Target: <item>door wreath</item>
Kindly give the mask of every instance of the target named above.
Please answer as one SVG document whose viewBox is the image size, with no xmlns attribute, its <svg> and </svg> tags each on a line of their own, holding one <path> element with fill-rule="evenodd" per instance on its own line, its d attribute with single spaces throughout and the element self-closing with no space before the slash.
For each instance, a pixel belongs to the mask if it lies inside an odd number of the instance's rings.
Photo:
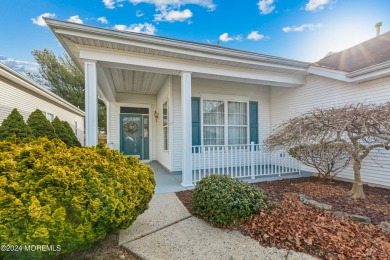
<svg viewBox="0 0 390 260">
<path fill-rule="evenodd" d="M 133 134 L 137 132 L 138 130 L 138 126 L 135 122 L 131 121 L 126 122 L 123 126 L 124 131 L 126 131 L 128 133 Z"/>
</svg>

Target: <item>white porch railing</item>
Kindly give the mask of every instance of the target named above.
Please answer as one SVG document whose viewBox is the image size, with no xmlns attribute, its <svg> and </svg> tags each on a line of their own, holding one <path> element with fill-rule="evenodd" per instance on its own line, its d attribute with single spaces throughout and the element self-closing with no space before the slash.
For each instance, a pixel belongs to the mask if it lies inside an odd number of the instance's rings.
<svg viewBox="0 0 390 260">
<path fill-rule="evenodd" d="M 200 146 L 192 146 L 192 179 L 194 184 L 199 181 L 204 177 L 211 174 L 225 174 L 230 176 L 233 178 L 249 178 L 254 179 L 258 177 L 270 175 L 279 175 L 289 173 L 301 173 L 301 164 L 295 159 L 288 155 L 288 153 L 284 151 L 266 152 L 261 145 L 252 143 L 247 145 L 222 145 Z"/>
</svg>

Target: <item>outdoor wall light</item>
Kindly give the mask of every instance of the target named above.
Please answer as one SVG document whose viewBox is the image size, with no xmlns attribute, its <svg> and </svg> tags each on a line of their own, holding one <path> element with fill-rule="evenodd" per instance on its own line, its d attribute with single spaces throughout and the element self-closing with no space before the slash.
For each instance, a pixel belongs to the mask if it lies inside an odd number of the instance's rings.
<svg viewBox="0 0 390 260">
<path fill-rule="evenodd" d="M 156 120 L 156 123 L 159 116 L 159 113 L 156 111 L 154 111 L 154 116 Z"/>
</svg>

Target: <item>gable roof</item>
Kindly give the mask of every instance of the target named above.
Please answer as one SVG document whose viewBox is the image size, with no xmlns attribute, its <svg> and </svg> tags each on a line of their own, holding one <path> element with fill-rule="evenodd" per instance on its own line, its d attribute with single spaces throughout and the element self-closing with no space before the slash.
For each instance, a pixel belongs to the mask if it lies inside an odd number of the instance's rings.
<svg viewBox="0 0 390 260">
<path fill-rule="evenodd" d="M 81 116 L 85 115 L 84 111 L 78 108 L 67 101 L 61 98 L 45 88 L 39 85 L 27 77 L 12 69 L 0 62 L 0 77 L 3 77 L 8 80 L 16 84 L 33 92 L 42 98 L 48 99 L 52 102 L 61 107 L 65 109 Z"/>
<path fill-rule="evenodd" d="M 351 72 L 359 70 L 390 61 L 390 32 L 388 32 L 383 34 L 369 40 L 347 49 L 334 54 L 328 56 L 314 63 L 313 65 L 334 70 L 344 71 L 347 72 Z"/>
</svg>

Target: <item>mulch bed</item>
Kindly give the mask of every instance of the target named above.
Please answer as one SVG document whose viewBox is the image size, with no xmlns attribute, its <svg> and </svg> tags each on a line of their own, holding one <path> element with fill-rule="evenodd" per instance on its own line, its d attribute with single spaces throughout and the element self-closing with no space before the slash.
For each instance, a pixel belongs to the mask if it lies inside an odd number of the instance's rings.
<svg viewBox="0 0 390 260">
<path fill-rule="evenodd" d="M 331 183 L 324 183 L 313 176 L 308 178 L 293 179 L 253 184 L 269 192 L 270 200 L 279 204 L 275 210 L 262 210 L 245 223 L 241 223 L 235 228 L 259 241 L 263 245 L 303 252 L 326 259 L 389 259 L 390 253 L 390 234 L 384 233 L 377 227 L 373 225 L 364 225 L 351 220 L 347 216 L 337 217 L 330 211 L 316 209 L 301 202 L 297 195 L 303 193 L 312 199 L 332 205 L 334 210 L 341 211 L 351 214 L 357 214 L 370 217 L 375 224 L 390 220 L 390 189 L 364 186 L 364 191 L 368 199 L 356 201 L 343 196 L 351 187 L 350 183 L 335 181 Z M 192 191 L 183 191 L 176 194 L 189 211 L 193 214 Z"/>
<path fill-rule="evenodd" d="M 390 221 L 390 189 L 375 187 L 364 185 L 364 191 L 367 197 L 365 200 L 355 200 L 343 195 L 351 189 L 352 184 L 347 182 L 334 180 L 330 183 L 324 182 L 318 178 L 314 177 L 306 177 L 308 178 L 288 179 L 271 182 L 261 182 L 253 184 L 270 193 L 270 199 L 274 201 L 281 201 L 283 194 L 290 192 L 295 193 L 302 194 L 302 193 L 319 202 L 332 205 L 334 211 L 341 211 L 350 214 L 363 215 L 371 218 L 371 219 L 374 224 L 378 224 L 383 221 Z"/>
</svg>

